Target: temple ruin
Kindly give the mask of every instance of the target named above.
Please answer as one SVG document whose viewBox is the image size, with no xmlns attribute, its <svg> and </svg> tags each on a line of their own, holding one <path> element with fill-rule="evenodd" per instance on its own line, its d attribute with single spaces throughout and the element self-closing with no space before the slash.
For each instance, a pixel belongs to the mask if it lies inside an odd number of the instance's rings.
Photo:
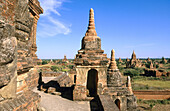
<svg viewBox="0 0 170 111">
<path fill-rule="evenodd" d="M 82 44 L 81 48 L 78 52 L 74 61 L 75 61 L 77 75 L 76 76 L 76 85 L 73 93 L 73 99 L 76 100 L 84 100 L 88 99 L 88 96 L 94 96 L 98 94 L 96 93 L 102 93 L 101 90 L 103 88 L 107 86 L 107 72 L 108 62 L 107 55 L 102 53 L 104 53 L 104 50 L 101 49 L 101 40 L 97 35 L 95 28 L 94 19 L 94 13 L 93 9 L 90 9 L 89 25 L 86 33 L 82 40 Z"/>
<path fill-rule="evenodd" d="M 81 48 L 76 55 L 76 57 L 74 61 L 76 66 L 75 65 L 76 71 L 76 80 L 75 87 L 73 91 L 73 100 L 90 100 L 98 95 L 104 108 L 102 109 L 106 110 L 109 109 L 108 103 L 112 104 L 111 109 L 116 110 L 116 108 L 119 108 L 119 110 L 127 110 L 131 111 L 135 109 L 136 107 L 136 99 L 134 95 L 133 94 L 130 81 L 130 77 L 128 77 L 127 81 L 123 81 L 123 77 L 119 71 L 115 59 L 115 52 L 113 49 L 111 52 L 111 57 L 110 64 L 108 63 L 108 59 L 106 54 L 102 54 L 105 52 L 101 48 L 101 40 L 97 35 L 95 28 L 94 17 L 94 12 L 92 8 L 90 10 L 89 19 L 89 23 L 88 28 L 85 35 L 82 40 L 82 43 Z M 115 109 L 114 105 L 118 105 Z M 107 103 L 104 101 L 108 101 Z M 136 56 L 132 57 L 135 58 Z"/>
<path fill-rule="evenodd" d="M 62 63 L 68 63 L 69 62 L 65 54 L 63 60 L 62 58 Z"/>
<path fill-rule="evenodd" d="M 126 61 L 126 67 L 129 68 L 141 67 L 141 64 L 140 60 L 136 58 L 136 55 L 134 51 L 133 52 L 131 58 L 129 61 Z"/>
<path fill-rule="evenodd" d="M 121 63 L 123 62 L 119 56 L 118 62 Z"/>
<path fill-rule="evenodd" d="M 38 94 L 31 91 L 32 88 L 37 86 L 38 82 L 38 77 L 39 79 L 37 68 L 34 67 L 39 61 L 35 53 L 37 49 L 36 44 L 36 32 L 37 22 L 39 18 L 39 14 L 43 13 L 43 9 L 42 9 L 38 0 L 1 0 L 0 3 L 0 38 L 0 77 L 0 109 L 4 111 L 9 110 L 30 110 L 34 111 L 38 109 L 39 105 L 40 98 Z"/>
<path fill-rule="evenodd" d="M 42 9 L 38 0 L 1 0 L 0 3 L 0 55 L 0 110 L 5 111 L 26 111 L 24 110 L 34 111 L 41 110 L 39 103 L 41 98 L 38 94 L 31 90 L 38 85 L 39 74 L 38 69 L 39 68 L 34 65 L 41 64 L 41 60 L 37 58 L 36 51 L 37 51 L 36 40 L 36 31 L 39 15 L 43 13 L 43 9 Z M 94 19 L 94 13 L 93 9 L 90 9 L 90 13 L 88 29 L 85 35 L 82 40 L 82 44 L 81 48 L 78 52 L 74 61 L 75 63 L 76 74 L 73 75 L 75 86 L 73 92 L 73 100 L 91 100 L 97 97 L 99 98 L 103 106 L 102 110 L 106 110 L 110 109 L 115 110 L 127 110 L 131 111 L 135 110 L 136 106 L 136 99 L 133 93 L 130 80 L 130 77 L 127 77 L 127 81 L 120 73 L 115 60 L 115 52 L 113 49 L 111 52 L 111 58 L 109 63 L 107 56 L 101 48 L 101 39 L 97 35 L 95 28 Z M 73 84 L 67 73 L 60 75 L 60 81 L 57 79 L 58 82 L 61 87 L 72 87 Z M 133 54 L 131 61 L 136 60 L 136 56 L 137 55 Z M 53 92 L 56 90 L 54 88 L 49 88 L 48 92 Z M 50 71 L 49 67 L 45 67 L 44 71 Z M 64 60 L 68 61 L 65 55 Z M 53 73 L 45 74 L 51 76 L 52 74 Z M 110 107 L 108 103 L 112 105 Z"/>
</svg>

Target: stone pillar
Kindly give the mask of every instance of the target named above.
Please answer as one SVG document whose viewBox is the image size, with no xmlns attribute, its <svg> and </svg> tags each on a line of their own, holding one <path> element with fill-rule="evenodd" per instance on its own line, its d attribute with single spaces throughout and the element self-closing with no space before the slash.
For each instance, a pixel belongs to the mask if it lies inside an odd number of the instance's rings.
<svg viewBox="0 0 170 111">
<path fill-rule="evenodd" d="M 39 60 L 36 54 L 37 49 L 36 40 L 37 24 L 37 23 L 39 19 L 39 15 L 34 15 L 36 16 L 31 15 L 35 18 L 34 19 L 31 35 L 32 33 L 31 37 L 32 43 L 31 56 L 32 54 L 33 63 L 34 65 L 38 65 L 37 64 L 42 62 L 40 59 Z"/>
<path fill-rule="evenodd" d="M 36 36 L 37 24 L 37 20 L 35 16 L 34 19 L 32 31 L 32 56 L 34 60 L 37 59 L 36 50 L 37 52 L 36 40 Z"/>
<path fill-rule="evenodd" d="M 37 51 L 36 39 L 37 25 L 37 24 L 39 17 L 35 16 L 34 18 L 33 31 L 33 42 L 32 46 L 35 52 Z M 35 53 L 35 55 L 36 55 L 36 54 Z"/>
</svg>

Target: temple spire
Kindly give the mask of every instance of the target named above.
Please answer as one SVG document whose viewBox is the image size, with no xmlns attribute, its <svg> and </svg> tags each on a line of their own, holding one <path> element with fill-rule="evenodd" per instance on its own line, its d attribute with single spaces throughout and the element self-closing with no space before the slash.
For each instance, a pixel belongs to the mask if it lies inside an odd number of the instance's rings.
<svg viewBox="0 0 170 111">
<path fill-rule="evenodd" d="M 94 11 L 91 7 L 89 17 L 89 21 L 88 30 L 87 30 L 85 35 L 88 36 L 97 36 L 96 30 L 95 29 L 94 16 Z"/>
<path fill-rule="evenodd" d="M 110 69 L 114 70 L 117 69 L 117 65 L 115 59 L 115 53 L 114 49 L 112 49 L 111 54 Z"/>
<path fill-rule="evenodd" d="M 132 55 L 131 59 L 136 59 L 136 55 L 134 49 Z"/>
<path fill-rule="evenodd" d="M 115 61 L 115 52 L 113 48 L 111 51 L 111 61 Z"/>
</svg>

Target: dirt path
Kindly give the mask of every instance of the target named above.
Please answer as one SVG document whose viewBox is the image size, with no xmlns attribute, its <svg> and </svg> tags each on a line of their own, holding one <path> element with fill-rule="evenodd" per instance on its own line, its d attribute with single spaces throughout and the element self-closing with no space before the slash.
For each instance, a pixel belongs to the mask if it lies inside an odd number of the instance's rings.
<svg viewBox="0 0 170 111">
<path fill-rule="evenodd" d="M 62 96 L 47 94 L 49 93 L 45 93 L 41 91 L 39 91 L 36 89 L 34 89 L 34 92 L 40 93 L 38 94 L 41 95 L 41 100 L 40 104 L 44 109 L 45 107 L 46 111 L 90 111 L 90 105 L 88 101 L 83 101 L 79 102 L 77 101 L 73 101 L 60 97 Z"/>
</svg>

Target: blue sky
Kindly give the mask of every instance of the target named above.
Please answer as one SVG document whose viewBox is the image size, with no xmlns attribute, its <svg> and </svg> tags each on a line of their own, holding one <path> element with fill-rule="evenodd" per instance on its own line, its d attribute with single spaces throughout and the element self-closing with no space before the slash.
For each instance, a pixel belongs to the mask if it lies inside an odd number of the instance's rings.
<svg viewBox="0 0 170 111">
<path fill-rule="evenodd" d="M 66 54 L 68 58 L 74 58 L 81 46 L 81 41 L 84 36 L 87 29 L 89 16 L 89 12 L 90 8 L 94 8 L 94 14 L 97 34 L 101 38 L 102 48 L 109 57 L 111 49 L 114 49 L 116 58 L 130 58 L 134 49 L 138 59 L 139 58 L 146 58 L 148 57 L 153 58 L 170 57 L 170 0 L 39 0 L 41 5 L 44 9 L 44 13 L 40 17 L 37 28 L 37 45 L 38 49 L 37 54 L 39 58 L 44 59 L 62 59 Z"/>
</svg>

